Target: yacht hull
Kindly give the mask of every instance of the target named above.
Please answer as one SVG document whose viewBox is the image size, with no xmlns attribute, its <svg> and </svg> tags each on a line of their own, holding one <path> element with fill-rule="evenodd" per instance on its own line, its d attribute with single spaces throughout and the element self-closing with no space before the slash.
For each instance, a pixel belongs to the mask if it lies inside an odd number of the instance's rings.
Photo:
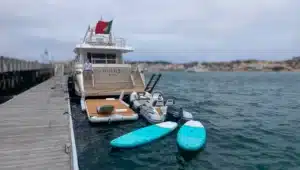
<svg viewBox="0 0 300 170">
<path fill-rule="evenodd" d="M 73 77 L 76 95 L 84 97 L 88 97 L 103 96 L 101 97 L 110 96 L 114 96 L 118 95 L 123 91 L 125 95 L 130 95 L 134 91 L 143 92 L 145 88 L 144 74 L 139 71 L 141 70 L 134 70 L 131 65 L 123 64 L 110 64 L 112 65 L 107 64 L 103 65 L 99 64 L 93 64 L 93 71 L 87 72 L 89 71 L 83 71 L 81 63 L 75 66 L 75 72 L 73 73 Z"/>
</svg>

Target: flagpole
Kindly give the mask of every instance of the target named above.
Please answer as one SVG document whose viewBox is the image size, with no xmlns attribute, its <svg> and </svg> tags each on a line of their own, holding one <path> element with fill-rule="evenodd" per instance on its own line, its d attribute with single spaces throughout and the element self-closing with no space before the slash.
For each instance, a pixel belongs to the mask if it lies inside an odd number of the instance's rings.
<svg viewBox="0 0 300 170">
<path fill-rule="evenodd" d="M 88 33 L 90 30 L 90 26 L 89 24 L 87 30 L 83 39 L 83 42 L 81 43 L 84 43 L 86 39 L 86 37 Z"/>
<path fill-rule="evenodd" d="M 112 40 L 113 39 L 113 35 L 112 35 L 113 33 L 112 33 L 112 28 L 111 28 L 111 30 L 110 30 L 110 41 L 114 41 Z M 112 21 L 112 24 L 113 24 L 115 18 L 113 16 L 111 21 Z M 113 27 L 111 26 L 111 27 Z"/>
</svg>

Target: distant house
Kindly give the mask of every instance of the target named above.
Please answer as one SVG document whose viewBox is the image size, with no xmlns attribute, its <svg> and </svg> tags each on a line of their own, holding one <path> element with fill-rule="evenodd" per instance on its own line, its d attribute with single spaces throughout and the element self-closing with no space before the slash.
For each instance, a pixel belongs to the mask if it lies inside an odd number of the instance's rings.
<svg viewBox="0 0 300 170">
<path fill-rule="evenodd" d="M 264 66 L 261 64 L 250 64 L 247 66 L 248 70 L 262 70 Z"/>
<path fill-rule="evenodd" d="M 296 57 L 293 57 L 292 60 L 299 61 L 300 61 L 300 56 Z"/>
</svg>

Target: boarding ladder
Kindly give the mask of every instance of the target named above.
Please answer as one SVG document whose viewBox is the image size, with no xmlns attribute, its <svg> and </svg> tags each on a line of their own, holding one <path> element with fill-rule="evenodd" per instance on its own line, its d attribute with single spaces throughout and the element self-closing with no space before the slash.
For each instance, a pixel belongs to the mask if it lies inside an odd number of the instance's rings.
<svg viewBox="0 0 300 170">
<path fill-rule="evenodd" d="M 146 86 L 144 91 L 151 93 L 152 93 L 153 90 L 160 79 L 161 75 L 161 73 L 157 74 L 154 73 L 154 75 L 153 73 L 149 81 Z"/>
</svg>

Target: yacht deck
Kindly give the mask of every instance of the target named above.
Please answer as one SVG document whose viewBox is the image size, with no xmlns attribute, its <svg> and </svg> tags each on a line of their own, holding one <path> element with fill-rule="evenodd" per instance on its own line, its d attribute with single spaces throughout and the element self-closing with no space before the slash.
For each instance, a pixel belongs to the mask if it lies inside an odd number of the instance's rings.
<svg viewBox="0 0 300 170">
<path fill-rule="evenodd" d="M 134 87 L 136 88 L 124 89 L 95 89 L 91 88 L 87 89 L 85 93 L 87 93 L 84 95 L 89 96 L 107 96 L 116 95 L 116 96 L 120 95 L 122 91 L 124 91 L 124 95 L 128 95 L 135 91 L 136 92 L 143 92 L 144 90 L 144 88 L 142 87 Z"/>
</svg>

